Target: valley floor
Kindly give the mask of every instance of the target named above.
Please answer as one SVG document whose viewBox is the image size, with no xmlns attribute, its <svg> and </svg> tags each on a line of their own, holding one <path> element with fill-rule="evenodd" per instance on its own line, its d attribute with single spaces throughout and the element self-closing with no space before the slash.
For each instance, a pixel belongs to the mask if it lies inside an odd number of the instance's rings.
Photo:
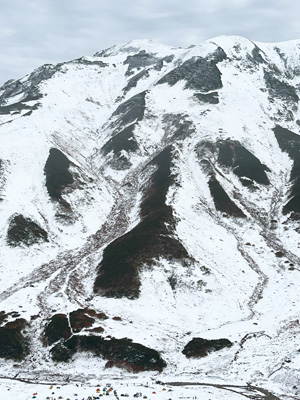
<svg viewBox="0 0 300 400">
<path fill-rule="evenodd" d="M 243 386 L 212 383 L 182 382 L 175 382 L 163 383 L 159 381 L 154 381 L 153 378 L 136 379 L 112 380 L 109 382 L 99 380 L 99 382 L 94 381 L 89 383 L 67 383 L 57 384 L 19 381 L 15 378 L 9 379 L 0 379 L 0 399 L 7 399 L 28 400 L 34 398 L 38 400 L 56 400 L 60 399 L 65 400 L 92 400 L 103 398 L 108 396 L 114 400 L 119 400 L 119 397 L 131 399 L 137 398 L 151 400 L 177 400 L 182 399 L 221 400 L 240 400 L 244 399 L 263 400 L 269 400 L 292 399 L 291 397 L 278 397 L 261 388 L 253 386 Z"/>
</svg>

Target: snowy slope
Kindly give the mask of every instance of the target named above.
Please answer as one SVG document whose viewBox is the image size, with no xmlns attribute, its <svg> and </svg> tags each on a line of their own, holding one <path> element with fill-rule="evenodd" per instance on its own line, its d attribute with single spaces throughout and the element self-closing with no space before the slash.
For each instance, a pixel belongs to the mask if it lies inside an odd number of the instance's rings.
<svg viewBox="0 0 300 400">
<path fill-rule="evenodd" d="M 86 382 L 99 376 L 143 380 L 154 376 L 157 380 L 244 386 L 248 384 L 273 392 L 280 398 L 299 398 L 300 358 L 298 338 L 300 332 L 298 283 L 299 263 L 300 178 L 299 151 L 300 41 L 274 44 L 254 43 L 244 38 L 221 36 L 186 49 L 177 49 L 147 41 L 132 41 L 71 62 L 44 66 L 18 81 L 9 81 L 0 88 L 0 132 L 2 143 L 0 150 L 0 280 L 1 284 L 0 375 L 52 381 L 76 380 L 79 373 Z M 159 353 L 166 365 L 161 371 L 133 373 L 123 359 L 113 360 L 88 345 L 91 336 L 109 340 L 127 338 Z M 187 358 L 181 351 L 194 338 L 213 340 L 227 338 L 233 346 L 201 356 Z M 57 361 L 58 349 L 68 355 L 68 361 Z M 54 326 L 53 318 L 60 321 L 60 327 Z M 71 342 L 78 350 L 71 354 Z M 81 310 L 80 318 L 71 312 Z M 90 331 L 99 326 L 105 331 Z"/>
</svg>

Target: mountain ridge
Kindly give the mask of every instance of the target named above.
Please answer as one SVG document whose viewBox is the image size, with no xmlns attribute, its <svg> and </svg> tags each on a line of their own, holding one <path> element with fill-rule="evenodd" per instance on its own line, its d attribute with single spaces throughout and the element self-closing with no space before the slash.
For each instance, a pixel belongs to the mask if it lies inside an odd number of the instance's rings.
<svg viewBox="0 0 300 400">
<path fill-rule="evenodd" d="M 230 384 L 250 382 L 281 395 L 296 396 L 300 360 L 297 349 L 298 319 L 297 302 L 299 298 L 296 282 L 299 269 L 298 143 L 300 119 L 298 107 L 300 91 L 300 40 L 277 44 L 255 43 L 243 38 L 221 36 L 186 49 L 178 49 L 139 40 L 112 47 L 94 55 L 55 65 L 44 65 L 20 80 L 6 82 L 0 89 L 0 134 L 4 144 L 0 150 L 1 248 L 0 278 L 3 288 L 0 297 L 3 318 L 0 335 L 22 347 L 24 339 L 24 354 L 15 358 L 9 353 L 0 354 L 0 369 L 8 375 L 17 361 L 20 376 L 28 377 L 74 374 L 77 368 L 85 377 L 85 367 L 90 362 L 95 370 L 116 377 L 140 370 L 160 371 L 161 377 L 196 377 Z M 198 347 L 188 359 L 182 352 L 187 344 L 226 343 L 223 349 L 213 345 L 208 351 Z M 48 342 L 46 336 L 50 328 L 56 340 Z M 144 360 L 144 366 L 134 364 L 137 358 Z M 147 362 L 150 352 L 156 361 Z"/>
</svg>

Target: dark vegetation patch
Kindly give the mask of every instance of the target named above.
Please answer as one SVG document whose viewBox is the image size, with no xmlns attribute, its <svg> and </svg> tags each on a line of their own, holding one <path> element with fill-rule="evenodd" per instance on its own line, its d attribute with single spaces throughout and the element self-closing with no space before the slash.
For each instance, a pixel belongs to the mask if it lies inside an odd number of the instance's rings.
<svg viewBox="0 0 300 400">
<path fill-rule="evenodd" d="M 221 74 L 216 64 L 227 58 L 225 52 L 219 47 L 215 52 L 204 58 L 200 57 L 194 57 L 186 61 L 181 65 L 169 72 L 158 81 L 158 84 L 168 83 L 171 87 L 181 80 L 186 80 L 185 88 L 206 92 L 219 89 L 222 87 Z"/>
<path fill-rule="evenodd" d="M 232 201 L 223 188 L 214 176 L 211 176 L 208 183 L 209 185 L 210 191 L 214 201 L 215 206 L 217 210 L 232 216 L 240 218 L 245 218 L 246 216 L 245 215 L 239 207 Z"/>
<path fill-rule="evenodd" d="M 208 355 L 212 352 L 221 350 L 224 348 L 228 348 L 232 346 L 232 342 L 227 339 L 221 338 L 222 339 L 209 340 L 201 338 L 193 338 L 184 348 L 182 352 L 187 358 L 199 358 L 204 357 Z"/>
<path fill-rule="evenodd" d="M 293 132 L 280 126 L 276 126 L 273 130 L 276 138 L 280 147 L 282 151 L 286 152 L 293 161 L 293 166 L 291 171 L 290 180 L 292 182 L 292 186 L 290 196 L 291 197 L 287 204 L 283 207 L 283 211 L 285 214 L 291 212 L 295 214 L 299 214 L 300 212 L 300 152 L 300 136 Z"/>
<path fill-rule="evenodd" d="M 145 109 L 145 98 L 146 92 L 142 92 L 132 97 L 128 100 L 119 105 L 115 112 L 112 114 L 111 118 L 118 117 L 110 125 L 113 130 L 111 139 L 102 147 L 102 153 L 106 155 L 112 151 L 113 152 L 112 159 L 108 162 L 112 168 L 118 170 L 124 170 L 130 168 L 131 164 L 130 160 L 129 153 L 138 150 L 138 145 L 133 133 L 134 129 L 139 121 L 143 120 Z"/>
<path fill-rule="evenodd" d="M 138 145 L 136 141 L 133 133 L 136 123 L 133 123 L 114 135 L 102 148 L 102 152 L 106 155 L 112 151 L 113 152 L 113 156 L 109 163 L 113 169 L 118 170 L 124 170 L 130 168 L 131 164 L 129 158 L 128 153 L 134 152 L 138 149 Z"/>
<path fill-rule="evenodd" d="M 143 119 L 145 110 L 145 102 L 146 90 L 132 97 L 126 101 L 120 104 L 112 115 L 112 117 L 118 117 L 115 122 L 111 124 L 112 127 L 121 126 L 125 126 L 141 120 Z"/>
<path fill-rule="evenodd" d="M 271 171 L 268 167 L 261 163 L 260 160 L 244 147 L 237 141 L 225 140 L 221 140 L 217 142 L 217 146 L 219 151 L 218 158 L 218 162 L 222 165 L 231 168 L 236 175 L 241 178 L 247 178 L 251 181 L 253 180 L 260 184 L 269 185 L 270 183 L 265 171 Z"/>
<path fill-rule="evenodd" d="M 10 359 L 17 360 L 22 360 L 28 353 L 28 345 L 29 347 L 28 339 L 22 334 L 26 326 L 26 321 L 23 319 L 18 319 L 12 322 L 8 322 L 4 327 L 0 327 L 0 358 Z"/>
<path fill-rule="evenodd" d="M 165 204 L 166 195 L 169 187 L 173 182 L 173 178 L 171 175 L 171 164 L 172 158 L 171 147 L 167 147 L 151 162 L 149 166 L 157 166 L 156 171 L 152 174 L 150 186 L 145 190 L 140 213 L 142 220 L 136 227 L 107 246 L 103 254 L 103 258 L 97 269 L 97 277 L 94 286 L 95 292 L 108 297 L 114 297 L 118 298 L 125 297 L 132 299 L 139 297 L 140 288 L 140 284 L 139 272 L 144 264 L 148 265 L 152 263 L 154 258 L 164 257 L 170 260 L 178 260 L 188 258 L 188 254 L 180 242 L 170 236 L 169 228 L 166 225 L 167 222 L 171 228 L 174 224 L 171 207 Z"/>
<path fill-rule="evenodd" d="M 60 342 L 55 345 L 50 351 L 50 354 L 53 361 L 58 362 L 66 362 L 70 361 L 72 357 L 76 352 L 76 348 L 72 348 L 72 343 L 77 342 L 77 337 L 73 336 L 72 338 L 65 342 Z"/>
<path fill-rule="evenodd" d="M 48 242 L 48 236 L 47 232 L 43 229 L 36 223 L 29 218 L 25 217 L 20 214 L 13 216 L 10 222 L 7 233 L 7 238 L 6 238 L 8 245 L 13 247 L 23 245 L 30 246 L 42 242 Z"/>
<path fill-rule="evenodd" d="M 284 81 L 279 79 L 281 77 L 280 72 L 275 69 L 270 71 L 264 70 L 264 78 L 268 89 L 271 96 L 286 101 L 294 102 L 298 103 L 299 99 L 295 88 Z"/>
<path fill-rule="evenodd" d="M 73 332 L 76 333 L 80 332 L 83 328 L 88 328 L 92 326 L 94 324 L 95 320 L 93 317 L 89 316 L 87 312 L 83 309 L 79 309 L 70 313 L 70 321 Z"/>
<path fill-rule="evenodd" d="M 99 336 L 80 336 L 76 335 L 70 339 L 53 347 L 51 351 L 51 355 L 53 360 L 58 362 L 63 361 L 69 361 L 76 352 L 91 352 L 96 356 L 104 359 L 110 361 L 111 366 L 114 366 L 125 369 L 130 372 L 153 371 L 157 371 L 161 372 L 166 365 L 165 361 L 161 357 L 158 352 L 126 338 L 120 339 L 112 338 L 108 340 Z"/>
<path fill-rule="evenodd" d="M 138 150 L 138 146 L 133 133 L 136 124 L 134 123 L 133 123 L 114 135 L 102 148 L 103 154 L 107 154 L 112 151 L 116 155 L 118 155 L 122 150 L 129 152 Z"/>
<path fill-rule="evenodd" d="M 63 189 L 67 186 L 73 183 L 73 178 L 70 172 L 69 173 L 70 162 L 66 156 L 59 150 L 55 148 L 51 148 L 49 155 L 44 168 L 44 172 L 46 177 L 46 186 L 49 194 L 52 198 L 57 200 L 61 199 L 61 194 Z"/>
<path fill-rule="evenodd" d="M 253 189 L 254 182 L 251 180 L 243 178 L 240 178 L 240 180 L 243 186 L 248 187 L 252 187 Z"/>
<path fill-rule="evenodd" d="M 45 330 L 44 332 L 47 343 L 47 345 L 51 345 L 56 342 L 62 339 L 67 339 L 71 337 L 71 331 L 68 320 L 67 315 L 63 314 L 57 314 L 52 316 L 52 317 L 46 326 Z"/>
<path fill-rule="evenodd" d="M 217 104 L 219 103 L 219 99 L 218 92 L 213 92 L 211 93 L 206 94 L 200 93 L 194 93 L 194 95 L 200 102 L 212 104 Z"/>
</svg>

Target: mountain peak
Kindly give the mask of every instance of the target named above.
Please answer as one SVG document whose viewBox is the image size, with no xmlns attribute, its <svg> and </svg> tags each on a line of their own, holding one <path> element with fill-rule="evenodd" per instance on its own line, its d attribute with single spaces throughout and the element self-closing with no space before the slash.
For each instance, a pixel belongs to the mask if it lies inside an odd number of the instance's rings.
<svg viewBox="0 0 300 400">
<path fill-rule="evenodd" d="M 136 40 L 114 46 L 95 55 L 55 65 L 42 66 L 20 80 L 7 82 L 0 91 L 0 133 L 3 144 L 0 148 L 0 303 L 0 369 L 2 375 L 13 376 L 17 364 L 19 377 L 53 381 L 57 378 L 88 381 L 100 377 L 131 377 L 133 372 L 146 379 L 153 374 L 165 381 L 197 379 L 201 384 L 208 381 L 228 387 L 233 382 L 251 382 L 253 386 L 296 398 L 299 360 L 298 343 L 299 324 L 298 317 L 299 291 L 296 283 L 299 270 L 300 173 L 299 48 L 297 41 L 281 45 L 255 43 L 245 38 L 220 36 L 188 48 L 175 48 L 144 40 Z"/>
</svg>

